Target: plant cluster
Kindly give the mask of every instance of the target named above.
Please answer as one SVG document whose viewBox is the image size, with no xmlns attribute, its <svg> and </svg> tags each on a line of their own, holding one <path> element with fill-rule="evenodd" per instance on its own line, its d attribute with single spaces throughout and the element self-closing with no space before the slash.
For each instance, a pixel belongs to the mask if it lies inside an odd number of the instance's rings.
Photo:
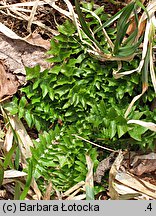
<svg viewBox="0 0 156 216">
<path fill-rule="evenodd" d="M 156 121 L 155 112 L 150 111 L 149 106 L 154 97 L 154 93 L 150 90 L 145 94 L 141 100 L 136 103 L 127 119 L 123 116 L 133 97 L 140 92 L 141 87 L 140 74 L 134 74 L 128 77 L 123 77 L 119 79 L 112 78 L 112 71 L 118 68 L 116 61 L 108 62 L 101 62 L 97 59 L 92 57 L 87 51 L 88 48 L 85 42 L 84 45 L 78 36 L 75 25 L 67 20 L 64 24 L 58 27 L 60 34 L 51 40 L 51 48 L 48 53 L 53 56 L 47 60 L 54 64 L 52 68 L 41 72 L 39 65 L 32 68 L 26 68 L 27 80 L 27 85 L 20 90 L 21 94 L 21 98 L 15 97 L 9 104 L 5 104 L 5 108 L 12 114 L 18 114 L 19 118 L 24 118 L 30 128 L 35 127 L 39 133 L 39 142 L 34 141 L 35 146 L 32 150 L 32 160 L 34 164 L 34 175 L 37 180 L 42 176 L 46 180 L 51 180 L 55 187 L 60 190 L 64 190 L 70 187 L 77 182 L 85 179 L 87 170 L 85 158 L 86 153 L 90 155 L 95 164 L 95 169 L 97 164 L 97 151 L 91 145 L 77 139 L 72 134 L 76 134 L 93 141 L 100 142 L 101 145 L 107 145 L 116 149 L 122 145 L 122 148 L 127 148 L 127 144 L 138 144 L 140 148 L 147 147 L 154 148 L 155 133 L 142 126 L 134 124 L 126 124 L 129 117 L 137 120 Z M 139 56 L 132 61 L 123 63 L 123 70 L 131 70 L 137 68 L 139 63 Z M 87 26 L 93 26 L 96 30 L 99 26 L 97 19 L 89 13 L 86 12 Z M 104 49 L 109 50 L 109 44 L 100 30 L 98 33 L 98 40 L 100 44 Z M 103 8 L 100 7 L 93 12 L 98 15 L 102 21 L 106 21 L 109 17 L 103 13 Z M 116 39 L 116 29 L 109 27 L 107 32 L 112 41 Z M 81 34 L 83 39 L 88 40 L 85 34 Z"/>
</svg>

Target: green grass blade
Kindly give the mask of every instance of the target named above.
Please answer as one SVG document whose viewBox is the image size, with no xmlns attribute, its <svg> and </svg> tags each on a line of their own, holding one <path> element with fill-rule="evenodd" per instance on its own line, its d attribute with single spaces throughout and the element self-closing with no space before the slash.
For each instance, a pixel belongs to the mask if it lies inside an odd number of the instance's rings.
<svg viewBox="0 0 156 216">
<path fill-rule="evenodd" d="M 15 185 L 15 189 L 14 200 L 19 200 L 21 191 L 20 182 L 16 182 Z"/>
<path fill-rule="evenodd" d="M 132 45 L 135 40 L 138 33 L 138 31 L 136 28 L 132 34 L 131 32 L 131 35 L 124 41 L 123 46 L 129 45 L 130 47 L 131 43 Z"/>
<path fill-rule="evenodd" d="M 134 8 L 135 4 L 133 1 L 132 3 L 131 3 L 125 7 L 118 21 L 117 26 L 118 29 L 123 28 L 123 27 L 129 18 Z"/>
<path fill-rule="evenodd" d="M 3 182 L 4 174 L 4 166 L 1 160 L 0 161 L 0 188 Z"/>
<path fill-rule="evenodd" d="M 9 123 L 9 127 L 10 125 L 13 135 L 14 139 L 14 143 L 9 152 L 6 154 L 4 162 L 4 170 L 7 169 L 8 165 L 12 164 L 11 163 L 11 160 L 12 156 L 16 149 L 15 165 L 15 167 L 18 171 L 19 164 L 20 154 L 20 150 L 18 146 L 18 137 L 15 130 L 12 125 L 8 116 L 7 117 L 7 113 L 6 115 L 7 120 Z"/>
<path fill-rule="evenodd" d="M 117 33 L 114 49 L 114 54 L 117 54 L 119 47 L 120 47 L 124 37 L 125 37 L 126 32 L 128 27 L 130 23 L 130 20 L 129 22 L 128 20 L 134 8 L 135 4 L 133 1 L 132 3 L 125 7 L 118 21 L 117 26 Z M 128 24 L 127 22 L 128 21 Z"/>
<path fill-rule="evenodd" d="M 94 200 L 95 199 L 94 196 L 94 188 L 88 185 L 86 185 L 86 200 Z"/>
<path fill-rule="evenodd" d="M 18 171 L 19 167 L 20 155 L 20 150 L 18 146 L 16 150 L 15 163 L 15 169 L 17 169 Z"/>
<path fill-rule="evenodd" d="M 144 64 L 142 70 L 142 81 L 143 85 L 148 85 L 148 78 L 149 70 L 150 56 L 150 48 L 148 47 L 145 59 Z"/>
<path fill-rule="evenodd" d="M 135 16 L 135 22 L 136 28 L 126 40 L 124 41 L 123 46 L 130 45 L 134 43 L 138 34 L 138 24 L 139 22 L 137 13 L 136 12 L 134 18 Z"/>
<path fill-rule="evenodd" d="M 33 171 L 33 164 L 32 160 L 29 161 L 28 170 L 28 174 L 25 186 L 23 191 L 20 197 L 20 200 L 24 200 L 27 195 L 28 192 L 31 184 Z"/>
<path fill-rule="evenodd" d="M 8 165 L 11 163 L 11 159 L 13 154 L 15 151 L 17 147 L 17 144 L 14 144 L 6 155 L 5 158 L 4 163 L 3 167 L 4 165 L 4 170 L 7 169 Z"/>
<path fill-rule="evenodd" d="M 139 1 L 141 0 L 136 0 L 136 5 L 142 8 L 145 12 L 147 16 L 148 20 L 150 19 L 149 14 L 147 10 L 144 5 Z"/>
<path fill-rule="evenodd" d="M 102 30 L 103 28 L 108 27 L 117 20 L 120 16 L 124 9 L 125 8 L 122 9 L 114 15 L 101 26 L 94 31 L 94 34 Z"/>
<path fill-rule="evenodd" d="M 151 79 L 155 93 L 156 93 L 156 79 L 155 64 L 155 58 L 153 58 L 154 54 L 153 51 L 154 53 L 153 47 L 153 43 L 155 39 L 154 40 L 155 36 L 155 29 L 154 22 L 155 18 L 153 15 L 152 20 L 152 22 L 150 27 L 149 40 L 149 48 L 150 52 L 149 50 L 150 54 L 149 53 L 150 57 L 150 73 Z"/>
<path fill-rule="evenodd" d="M 76 11 L 78 15 L 80 23 L 85 34 L 92 40 L 94 40 L 92 36 L 91 32 L 88 27 L 83 17 L 82 10 L 81 12 L 79 1 L 77 0 L 75 0 L 75 5 Z"/>
<path fill-rule="evenodd" d="M 118 51 L 118 55 L 116 56 L 129 56 L 135 54 L 135 53 L 142 41 L 143 37 L 141 37 L 137 43 L 133 45 L 129 45 L 122 47 L 120 47 Z"/>
<path fill-rule="evenodd" d="M 78 15 L 80 23 L 82 27 L 82 29 L 84 32 L 88 37 L 91 41 L 95 43 L 97 47 L 101 50 L 103 50 L 103 49 L 97 40 L 93 37 L 91 32 L 87 25 L 87 24 L 84 18 L 83 17 L 82 11 L 81 10 L 80 5 L 78 0 L 75 0 L 75 5 L 76 11 Z"/>
</svg>

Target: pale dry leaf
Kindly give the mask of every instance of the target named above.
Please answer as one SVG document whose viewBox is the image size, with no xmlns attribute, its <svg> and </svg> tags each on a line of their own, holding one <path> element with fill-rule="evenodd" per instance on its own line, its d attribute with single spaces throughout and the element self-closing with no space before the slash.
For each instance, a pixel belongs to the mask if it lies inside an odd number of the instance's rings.
<svg viewBox="0 0 156 216">
<path fill-rule="evenodd" d="M 148 87 L 149 86 L 144 86 L 142 90 L 141 94 L 138 95 L 133 98 L 126 111 L 124 115 L 124 116 L 126 119 L 129 114 L 134 104 L 138 99 L 139 101 L 139 98 L 141 98 L 143 94 L 147 91 Z"/>
<path fill-rule="evenodd" d="M 5 178 L 7 179 L 3 179 L 3 183 L 2 184 L 3 186 L 11 183 L 15 182 L 15 179 L 9 178 Z"/>
<path fill-rule="evenodd" d="M 27 29 L 29 33 L 33 33 L 31 32 L 31 28 L 36 12 L 37 8 L 39 4 L 39 0 L 35 0 L 37 1 L 34 1 L 34 5 L 33 5 L 31 13 L 29 18 L 28 21 Z"/>
<path fill-rule="evenodd" d="M 16 132 L 18 136 L 19 145 L 21 152 L 22 156 L 23 156 L 25 162 L 26 159 L 31 157 L 31 152 L 30 147 L 33 147 L 33 143 L 24 126 L 22 122 L 17 116 L 16 114 L 12 119 L 14 121 L 15 129 Z"/>
<path fill-rule="evenodd" d="M 15 170 L 7 170 L 5 171 L 4 172 L 4 179 L 8 178 L 6 179 L 11 178 L 17 178 L 25 176 L 27 176 L 27 173 L 21 171 Z"/>
<path fill-rule="evenodd" d="M 140 120 L 130 120 L 126 123 L 129 124 L 136 124 L 144 127 L 152 131 L 156 132 L 156 124 L 151 122 L 147 122 Z"/>
<path fill-rule="evenodd" d="M 23 38 L 19 36 L 10 29 L 4 25 L 5 24 L 0 23 L 0 32 L 7 36 L 8 37 L 15 40 L 20 40 L 25 41 L 25 42 L 35 46 L 41 47 L 47 50 L 48 49 L 50 48 L 50 42 L 47 41 L 47 43 L 43 38 L 41 41 L 41 37 L 38 36 L 40 35 L 35 35 L 35 34 L 31 36 L 31 34 L 24 38 Z M 37 20 L 36 23 L 38 23 Z"/>
<path fill-rule="evenodd" d="M 13 133 L 12 129 L 13 128 L 15 128 L 15 124 L 13 119 L 14 118 L 10 117 L 10 122 L 9 126 L 8 124 L 7 131 L 5 137 L 3 149 L 5 150 L 3 151 L 9 152 L 10 148 L 11 149 L 13 142 Z M 11 125 L 10 127 L 10 124 L 11 124 Z M 12 126 L 12 127 L 11 129 L 11 127 Z"/>
<path fill-rule="evenodd" d="M 133 189 L 140 193 L 145 194 L 156 199 L 156 186 L 145 181 L 135 177 L 134 175 L 124 172 L 118 172 L 115 178 L 116 180 L 124 185 L 125 185 L 131 188 L 132 189 Z"/>
<path fill-rule="evenodd" d="M 11 7 L 15 8 L 24 7 L 29 7 L 34 6 L 35 2 L 33 1 L 29 1 L 31 2 L 24 2 L 12 4 L 8 4 L 6 5 L 0 6 L 0 9 L 11 8 Z M 38 5 L 43 6 L 41 5 L 47 4 L 43 1 L 39 1 Z"/>
<path fill-rule="evenodd" d="M 68 196 L 76 190 L 84 186 L 86 184 L 84 183 L 86 182 L 82 181 L 78 183 L 69 189 L 65 192 L 64 191 L 63 196 Z"/>
<path fill-rule="evenodd" d="M 0 190 L 0 198 L 4 198 L 5 197 L 7 192 L 5 191 L 7 190 Z"/>
<path fill-rule="evenodd" d="M 85 185 L 91 187 L 92 189 L 93 185 L 93 163 L 89 155 L 86 155 L 86 160 L 88 171 L 88 172 L 86 176 Z"/>
<path fill-rule="evenodd" d="M 120 196 L 119 197 L 120 200 L 128 200 L 134 198 L 135 198 L 141 195 L 141 194 L 136 191 L 133 189 L 128 187 L 128 186 L 121 184 L 118 182 L 114 182 L 114 187 L 117 192 Z"/>
<path fill-rule="evenodd" d="M 72 194 L 67 197 L 66 200 L 73 200 L 76 195 L 80 192 L 81 192 L 81 188 L 80 188 L 76 190 L 72 193 Z"/>
<path fill-rule="evenodd" d="M 86 198 L 86 194 L 81 194 L 79 195 L 78 195 L 72 198 L 72 200 L 84 200 Z"/>
<path fill-rule="evenodd" d="M 9 116 L 10 125 L 9 125 L 5 138 L 4 144 L 4 148 L 7 152 L 11 149 L 13 140 L 13 131 L 12 131 L 13 129 L 16 133 L 18 140 L 19 147 L 20 149 L 22 162 L 27 163 L 26 159 L 31 157 L 31 152 L 30 147 L 32 146 L 33 148 L 33 143 L 24 126 L 22 122 L 18 118 L 16 115 L 14 116 Z"/>
<path fill-rule="evenodd" d="M 0 22 L 0 32 L 2 33 L 8 37 L 12 38 L 13 39 L 21 39 L 21 37 L 20 37 L 10 29 Z"/>
<path fill-rule="evenodd" d="M 124 157 L 123 158 L 123 154 L 121 150 L 120 150 L 118 155 L 115 160 L 110 170 L 109 175 L 109 193 L 112 200 L 117 200 L 119 199 L 119 195 L 117 191 L 115 190 L 114 185 L 115 179 L 117 174 L 122 162 Z"/>
<path fill-rule="evenodd" d="M 72 19 L 72 17 L 71 13 L 61 8 L 55 4 L 55 0 L 44 0 L 44 1 L 56 10 L 60 12 L 62 14 L 71 19 Z"/>
</svg>

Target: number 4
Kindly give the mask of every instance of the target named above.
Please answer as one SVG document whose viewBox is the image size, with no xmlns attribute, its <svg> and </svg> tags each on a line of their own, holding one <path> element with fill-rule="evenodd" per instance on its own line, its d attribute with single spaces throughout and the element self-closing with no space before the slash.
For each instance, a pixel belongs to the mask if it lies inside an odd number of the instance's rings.
<svg viewBox="0 0 156 216">
<path fill-rule="evenodd" d="M 151 203 L 149 203 L 147 207 L 147 209 L 151 211 L 152 209 Z"/>
</svg>

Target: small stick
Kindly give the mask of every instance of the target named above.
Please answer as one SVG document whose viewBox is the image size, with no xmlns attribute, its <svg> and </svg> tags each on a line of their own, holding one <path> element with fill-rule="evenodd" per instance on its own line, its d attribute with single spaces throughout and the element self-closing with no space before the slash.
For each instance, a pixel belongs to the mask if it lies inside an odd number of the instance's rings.
<svg viewBox="0 0 156 216">
<path fill-rule="evenodd" d="M 75 137 L 85 141 L 93 145 L 104 149 L 112 152 L 116 152 L 118 151 L 105 147 L 101 146 L 95 143 L 85 139 L 85 138 L 82 137 L 75 134 L 72 134 L 72 136 L 76 136 Z"/>
<path fill-rule="evenodd" d="M 10 95 L 8 96 L 4 97 L 6 98 L 0 99 L 0 103 L 12 97 L 14 95 Z"/>
</svg>

